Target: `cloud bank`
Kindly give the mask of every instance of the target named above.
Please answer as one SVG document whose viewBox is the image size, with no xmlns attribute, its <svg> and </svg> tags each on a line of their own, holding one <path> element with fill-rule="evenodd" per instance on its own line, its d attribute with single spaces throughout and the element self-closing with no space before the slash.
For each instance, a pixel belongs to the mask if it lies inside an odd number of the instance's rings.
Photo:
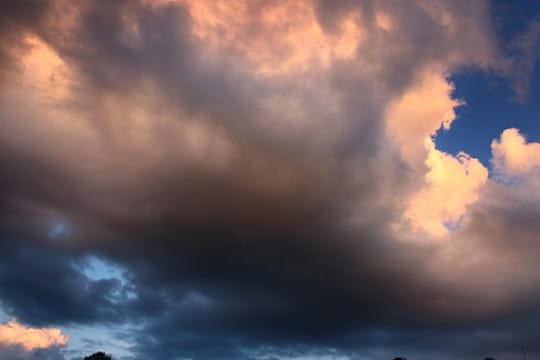
<svg viewBox="0 0 540 360">
<path fill-rule="evenodd" d="M 9 314 L 29 324 L 44 326 L 135 323 L 143 328 L 130 333 L 134 358 L 282 359 L 302 355 L 384 360 L 400 352 L 419 359 L 483 356 L 487 350 L 510 355 L 521 342 L 540 353 L 533 336 L 537 328 L 540 276 L 537 266 L 538 175 L 534 158 L 538 144 L 526 142 L 517 129 L 508 129 L 492 143 L 493 167 L 499 175 L 490 177 L 487 166 L 464 152 L 454 155 L 436 148 L 435 133 L 450 128 L 463 101 L 454 98 L 449 74 L 468 68 L 507 73 L 508 65 L 495 40 L 488 2 L 442 1 L 157 1 L 73 2 L 59 1 L 1 5 L 0 26 L 7 39 L 0 45 L 0 225 L 0 301 Z M 102 257 L 127 269 L 124 278 L 91 279 L 83 272 L 86 255 Z M 519 180 L 506 181 L 508 174 L 519 174 Z M 457 346 L 447 350 L 449 337 Z"/>
</svg>

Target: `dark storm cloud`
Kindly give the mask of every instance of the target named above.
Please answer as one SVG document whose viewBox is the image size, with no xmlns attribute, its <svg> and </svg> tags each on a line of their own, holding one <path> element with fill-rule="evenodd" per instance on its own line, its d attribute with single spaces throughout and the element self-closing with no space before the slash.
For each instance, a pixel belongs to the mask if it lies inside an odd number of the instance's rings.
<svg viewBox="0 0 540 360">
<path fill-rule="evenodd" d="M 0 259 L 0 285 L 3 290 L 1 303 L 6 312 L 31 325 L 38 326 L 76 322 L 107 322 L 122 320 L 126 298 L 126 290 L 117 278 L 91 280 L 81 270 L 84 259 L 74 257 L 60 251 L 19 240 L 16 245 L 2 244 Z"/>
<path fill-rule="evenodd" d="M 30 360 L 40 360 L 44 359 L 51 360 L 66 360 L 62 353 L 60 347 L 53 347 L 45 349 L 37 349 L 29 351 L 20 346 L 4 346 L 0 344 L 0 358 L 5 359 Z"/>
<path fill-rule="evenodd" d="M 226 43 L 226 30 L 217 49 L 192 33 L 197 21 L 187 5 L 171 4 L 156 6 L 146 2 L 118 1 L 112 2 L 54 3 L 52 14 L 36 6 L 7 12 L 0 28 L 17 35 L 16 44 L 5 43 L 8 49 L 24 44 L 23 31 L 32 31 L 52 48 L 69 68 L 69 97 L 55 103 L 35 103 L 33 96 L 2 95 L 0 121 L 5 130 L 0 143 L 1 222 L 4 236 L 0 237 L 0 300 L 10 314 L 32 325 L 141 322 L 143 329 L 134 333 L 138 358 L 255 358 L 258 350 L 267 348 L 282 356 L 331 348 L 354 358 L 377 347 L 390 349 L 370 357 L 387 357 L 393 349 L 427 357 L 444 347 L 446 338 L 458 337 L 456 354 L 481 354 L 475 342 L 493 345 L 490 335 L 473 337 L 476 321 L 487 321 L 515 304 L 524 306 L 521 298 L 504 307 L 485 307 L 491 296 L 432 270 L 430 261 L 445 253 L 436 248 L 397 241 L 392 226 L 401 216 L 404 198 L 418 186 L 418 178 L 391 145 L 386 146 L 384 117 L 387 105 L 415 83 L 426 67 L 496 66 L 497 54 L 491 40 L 485 2 L 434 3 L 426 8 L 414 2 L 317 2 L 316 15 L 328 33 L 339 33 L 342 17 L 354 11 L 367 26 L 366 52 L 355 51 L 354 61 L 339 59 L 330 67 L 265 77 L 242 51 L 276 33 L 255 30 L 251 22 L 231 43 Z M 129 269 L 129 290 L 117 279 L 91 280 L 76 266 L 87 253 L 105 257 Z M 391 36 L 377 28 L 377 12 L 385 12 L 402 31 Z M 501 329 L 505 340 L 498 351 L 504 351 L 517 340 Z M 48 235 L 57 222 L 67 223 L 65 234 Z M 77 8 L 55 21 L 54 10 Z M 247 12 L 257 21 L 262 3 Z"/>
</svg>

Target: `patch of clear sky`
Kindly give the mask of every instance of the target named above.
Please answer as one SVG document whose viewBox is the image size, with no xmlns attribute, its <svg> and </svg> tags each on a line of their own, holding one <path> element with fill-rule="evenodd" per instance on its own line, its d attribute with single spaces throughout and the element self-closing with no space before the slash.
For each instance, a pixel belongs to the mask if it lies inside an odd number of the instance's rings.
<svg viewBox="0 0 540 360">
<path fill-rule="evenodd" d="M 534 70 L 531 74 L 529 92 L 527 97 L 518 101 L 514 92 L 511 80 L 505 78 L 492 72 L 487 72 L 477 69 L 465 69 L 451 75 L 450 79 L 455 85 L 454 97 L 463 100 L 466 104 L 456 109 L 457 117 L 449 131 L 441 130 L 436 137 L 437 147 L 446 152 L 453 154 L 463 151 L 481 160 L 484 165 L 490 167 L 491 150 L 490 145 L 493 140 L 499 138 L 501 133 L 508 128 L 517 128 L 527 137 L 528 141 L 540 141 L 540 71 L 536 65 Z M 509 56 L 520 56 L 513 47 L 513 39 L 527 31 L 529 24 L 534 21 L 540 21 L 540 2 L 535 0 L 525 1 L 491 1 L 492 20 L 497 33 L 497 39 L 502 50 Z"/>
</svg>

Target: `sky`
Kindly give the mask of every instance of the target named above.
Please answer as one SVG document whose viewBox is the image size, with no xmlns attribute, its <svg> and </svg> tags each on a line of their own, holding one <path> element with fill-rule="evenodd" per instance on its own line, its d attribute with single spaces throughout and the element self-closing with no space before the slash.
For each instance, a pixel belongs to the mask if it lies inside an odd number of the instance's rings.
<svg viewBox="0 0 540 360">
<path fill-rule="evenodd" d="M 42 360 L 77 360 L 101 350 L 117 359 L 382 360 L 403 356 L 410 360 L 522 359 L 522 346 L 530 359 L 540 358 L 540 173 L 540 4 L 534 1 L 390 0 L 129 0 L 109 1 L 32 0 L 0 3 L 0 339 L 0 359 Z"/>
</svg>

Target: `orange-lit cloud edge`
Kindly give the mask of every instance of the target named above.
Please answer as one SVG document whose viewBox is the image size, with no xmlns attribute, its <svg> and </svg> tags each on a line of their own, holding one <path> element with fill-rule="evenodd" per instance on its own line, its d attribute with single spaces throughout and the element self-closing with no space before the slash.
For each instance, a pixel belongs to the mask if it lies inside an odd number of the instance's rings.
<svg viewBox="0 0 540 360">
<path fill-rule="evenodd" d="M 5 346 L 21 346 L 27 351 L 32 351 L 36 349 L 48 348 L 54 346 L 58 346 L 62 347 L 67 346 L 68 341 L 68 337 L 62 333 L 61 329 L 55 328 L 37 328 L 27 327 L 19 323 L 15 320 L 10 321 L 0 325 L 0 345 Z"/>
</svg>

